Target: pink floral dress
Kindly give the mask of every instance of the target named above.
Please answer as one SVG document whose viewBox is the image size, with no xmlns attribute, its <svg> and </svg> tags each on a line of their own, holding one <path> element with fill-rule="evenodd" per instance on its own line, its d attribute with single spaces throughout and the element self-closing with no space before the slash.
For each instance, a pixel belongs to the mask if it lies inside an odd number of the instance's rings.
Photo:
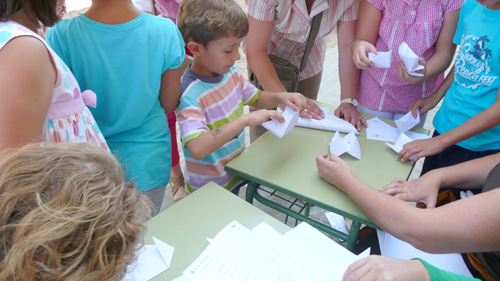
<svg viewBox="0 0 500 281">
<path fill-rule="evenodd" d="M 67 142 L 72 142 L 79 143 L 83 142 L 93 144 L 108 149 L 106 142 L 95 120 L 86 105 L 95 107 L 96 103 L 96 97 L 94 93 L 90 91 L 81 92 L 78 84 L 70 70 L 60 58 L 47 44 L 42 38 L 30 30 L 12 20 L 7 22 L 0 22 L 0 51 L 11 39 L 21 36 L 32 36 L 42 41 L 48 50 L 57 71 L 53 94 L 44 124 L 41 140 L 42 143 Z"/>
</svg>

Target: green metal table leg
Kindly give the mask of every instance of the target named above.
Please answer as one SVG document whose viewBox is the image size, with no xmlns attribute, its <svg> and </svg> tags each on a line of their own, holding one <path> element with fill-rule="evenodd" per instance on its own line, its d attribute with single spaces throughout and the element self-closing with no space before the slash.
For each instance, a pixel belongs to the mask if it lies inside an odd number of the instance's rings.
<svg viewBox="0 0 500 281">
<path fill-rule="evenodd" d="M 255 182 L 249 181 L 247 185 L 246 196 L 245 198 L 248 203 L 253 204 L 254 195 L 256 191 L 258 185 Z"/>
<path fill-rule="evenodd" d="M 355 245 L 357 241 L 358 234 L 360 229 L 361 223 L 357 222 L 358 221 L 353 221 L 351 227 L 347 241 L 347 249 L 351 251 L 353 250 Z"/>
</svg>

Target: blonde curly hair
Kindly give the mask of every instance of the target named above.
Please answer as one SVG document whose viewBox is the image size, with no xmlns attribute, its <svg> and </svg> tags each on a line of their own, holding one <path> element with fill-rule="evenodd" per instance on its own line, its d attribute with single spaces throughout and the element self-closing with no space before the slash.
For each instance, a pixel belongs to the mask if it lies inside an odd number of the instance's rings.
<svg viewBox="0 0 500 281">
<path fill-rule="evenodd" d="M 59 143 L 45 146 L 29 145 L 2 157 L 0 164 L 0 280 L 119 280 L 125 275 L 127 266 L 135 259 L 137 245 L 142 241 L 143 223 L 150 212 L 148 203 L 144 196 L 139 194 L 132 183 L 125 182 L 120 165 L 110 153 L 100 148 L 87 144 Z"/>
</svg>

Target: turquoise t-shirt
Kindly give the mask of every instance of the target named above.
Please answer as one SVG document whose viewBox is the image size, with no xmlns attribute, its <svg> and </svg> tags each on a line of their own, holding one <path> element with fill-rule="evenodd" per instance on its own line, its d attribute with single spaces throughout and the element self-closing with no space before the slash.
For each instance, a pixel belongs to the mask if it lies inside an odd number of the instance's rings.
<svg viewBox="0 0 500 281">
<path fill-rule="evenodd" d="M 84 15 L 60 22 L 47 32 L 47 41 L 71 69 L 81 89 L 90 89 L 97 94 L 97 108 L 90 109 L 109 145 L 110 149 L 122 165 L 128 179 L 137 182 L 139 191 L 165 186 L 169 181 L 171 161 L 171 146 L 167 118 L 159 100 L 161 76 L 167 69 L 176 69 L 182 64 L 185 54 L 182 36 L 172 21 L 143 13 L 131 21 L 123 24 L 113 25 L 103 24 L 92 20 Z"/>
<path fill-rule="evenodd" d="M 453 42 L 460 46 L 455 63 L 454 81 L 446 94 L 442 105 L 434 119 L 434 126 L 441 135 L 463 124 L 495 103 L 500 85 L 500 31 L 500 10 L 490 10 L 473 0 L 466 0 L 461 10 L 460 17 Z M 500 125 L 489 130 L 456 144 L 471 151 L 479 151 L 500 149 Z"/>
</svg>

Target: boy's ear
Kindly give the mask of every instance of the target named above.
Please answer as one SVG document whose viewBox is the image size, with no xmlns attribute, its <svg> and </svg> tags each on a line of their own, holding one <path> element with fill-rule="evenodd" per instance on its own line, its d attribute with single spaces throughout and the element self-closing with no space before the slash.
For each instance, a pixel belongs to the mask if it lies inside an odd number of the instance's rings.
<svg viewBox="0 0 500 281">
<path fill-rule="evenodd" d="M 204 50 L 204 45 L 194 41 L 189 41 L 187 44 L 187 47 L 191 52 L 194 56 L 200 56 L 202 52 L 202 50 Z"/>
</svg>

